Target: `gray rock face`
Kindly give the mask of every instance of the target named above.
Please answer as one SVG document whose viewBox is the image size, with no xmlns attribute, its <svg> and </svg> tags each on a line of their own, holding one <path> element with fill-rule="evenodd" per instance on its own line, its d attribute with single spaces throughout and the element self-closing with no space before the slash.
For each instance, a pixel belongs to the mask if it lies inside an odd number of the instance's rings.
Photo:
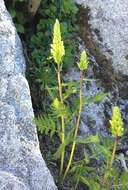
<svg viewBox="0 0 128 190">
<path fill-rule="evenodd" d="M 54 183 L 52 176 L 47 168 L 39 150 L 39 146 L 35 124 L 34 126 L 33 121 L 34 116 L 31 101 L 29 87 L 24 75 L 25 75 L 25 62 L 23 54 L 22 49 L 21 43 L 11 19 L 5 7 L 3 0 L 0 0 L 0 189 L 3 190 L 55 190 L 57 189 Z"/>
<path fill-rule="evenodd" d="M 99 47 L 102 53 L 107 59 L 107 60 L 111 61 L 114 69 L 117 73 L 121 73 L 124 75 L 128 75 L 128 21 L 128 1 L 126 0 L 79 0 L 75 0 L 77 3 L 82 5 L 86 10 L 86 12 L 88 8 L 89 15 L 88 13 L 89 20 L 87 21 L 90 28 L 91 33 L 91 37 L 95 42 L 97 47 Z M 84 19 L 82 20 L 86 19 L 88 18 L 82 18 Z"/>
<path fill-rule="evenodd" d="M 97 79 L 95 82 L 86 83 L 84 89 L 84 93 L 85 95 L 97 93 L 99 91 L 105 92 L 109 92 L 111 94 L 106 99 L 98 104 L 93 104 L 86 106 L 83 111 L 82 118 L 82 126 L 83 132 L 87 134 L 89 129 L 89 132 L 102 134 L 103 136 L 108 135 L 108 129 L 107 129 L 109 118 L 110 120 L 112 113 L 111 114 L 112 106 L 117 105 L 119 106 L 122 112 L 123 117 L 126 128 L 126 131 L 128 131 L 128 74 L 128 24 L 127 22 L 128 18 L 128 1 L 126 0 L 75 0 L 79 5 L 78 21 L 80 29 L 79 33 L 82 40 L 78 44 L 83 47 L 79 49 L 86 49 L 88 52 L 91 64 L 89 68 L 93 71 L 91 74 L 87 73 L 90 78 Z"/>
</svg>

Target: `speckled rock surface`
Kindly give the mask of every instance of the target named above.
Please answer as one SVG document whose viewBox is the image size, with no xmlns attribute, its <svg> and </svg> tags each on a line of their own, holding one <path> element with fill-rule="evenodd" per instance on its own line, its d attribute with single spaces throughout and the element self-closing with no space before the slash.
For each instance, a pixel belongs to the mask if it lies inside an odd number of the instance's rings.
<svg viewBox="0 0 128 190">
<path fill-rule="evenodd" d="M 57 190 L 52 177 L 49 171 L 46 166 L 39 149 L 39 145 L 37 135 L 36 128 L 33 123 L 33 112 L 30 95 L 29 87 L 27 82 L 25 78 L 25 62 L 23 54 L 22 49 L 21 43 L 11 19 L 5 7 L 3 0 L 0 0 L 0 190 Z"/>
<path fill-rule="evenodd" d="M 91 38 L 96 42 L 95 45 L 100 48 L 100 52 L 107 57 L 107 60 L 111 61 L 114 69 L 117 73 L 119 72 L 123 74 L 124 75 L 128 75 L 128 1 L 126 0 L 75 0 L 77 3 L 82 5 L 86 10 L 84 11 L 88 11 L 88 17 L 82 19 L 85 20 L 89 18 L 90 19 L 85 22 L 87 23 L 88 22 L 89 29 L 91 33 Z"/>
<path fill-rule="evenodd" d="M 89 71 L 91 68 L 92 72 L 88 71 L 86 74 L 87 77 L 97 80 L 89 82 L 84 84 L 84 94 L 87 95 L 97 94 L 99 90 L 99 92 L 106 92 L 110 95 L 101 102 L 97 104 L 92 103 L 92 104 L 85 106 L 82 115 L 82 134 L 85 133 L 100 134 L 103 136 L 110 135 L 108 128 L 110 119 L 112 114 L 111 111 L 113 106 L 118 105 L 120 108 L 122 113 L 123 119 L 126 129 L 126 135 L 127 137 L 128 125 L 128 55 L 128 22 L 128 1 L 126 0 L 74 0 L 79 6 L 79 11 L 77 16 L 79 27 L 79 32 L 80 40 L 78 44 L 80 45 L 79 51 L 81 52 L 84 48 L 88 53 L 90 62 Z M 77 76 L 73 72 L 72 77 Z"/>
</svg>

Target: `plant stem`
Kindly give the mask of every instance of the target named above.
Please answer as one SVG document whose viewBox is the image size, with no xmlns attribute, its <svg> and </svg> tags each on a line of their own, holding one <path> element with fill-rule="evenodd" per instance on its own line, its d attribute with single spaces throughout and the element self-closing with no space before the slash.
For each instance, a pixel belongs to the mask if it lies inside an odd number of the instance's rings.
<svg viewBox="0 0 128 190">
<path fill-rule="evenodd" d="M 114 158 L 115 160 L 115 155 L 118 143 L 118 136 L 115 140 L 112 154 L 111 160 L 109 165 L 109 169 L 111 169 L 113 164 Z"/>
<path fill-rule="evenodd" d="M 58 66 L 57 74 L 58 82 L 59 95 L 61 103 L 63 104 L 63 99 L 62 90 L 61 75 L 60 67 Z M 64 116 L 61 116 L 61 131 L 62 129 L 61 134 L 61 139 L 62 145 L 64 143 L 65 139 L 65 129 Z M 61 157 L 60 172 L 60 177 L 62 175 L 64 162 L 65 148 L 64 149 L 62 152 Z"/>
<path fill-rule="evenodd" d="M 76 144 L 76 140 L 75 142 L 77 135 L 80 123 L 81 115 L 83 104 L 82 96 L 83 86 L 83 73 L 81 70 L 80 77 L 80 88 L 79 99 L 80 97 L 79 102 L 80 100 L 79 108 L 78 117 L 77 118 L 75 131 L 74 136 L 74 138 L 71 150 L 70 156 L 67 167 L 66 168 L 63 178 L 63 182 L 69 170 L 72 163 L 74 153 Z"/>
<path fill-rule="evenodd" d="M 78 190 L 77 189 L 79 182 L 79 177 L 76 182 L 76 184 L 74 190 Z"/>
<path fill-rule="evenodd" d="M 110 171 L 112 167 L 115 157 L 117 147 L 118 143 L 118 137 L 116 137 L 114 143 L 112 155 L 110 162 L 108 163 L 107 170 L 109 170 Z M 107 180 L 107 176 L 105 175 L 104 174 L 103 183 L 102 182 L 103 186 L 105 185 Z"/>
</svg>

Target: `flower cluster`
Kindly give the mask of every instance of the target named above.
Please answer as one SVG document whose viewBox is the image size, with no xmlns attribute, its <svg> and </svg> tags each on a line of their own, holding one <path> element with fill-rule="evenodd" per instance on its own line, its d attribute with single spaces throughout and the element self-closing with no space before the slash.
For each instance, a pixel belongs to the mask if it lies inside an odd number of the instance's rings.
<svg viewBox="0 0 128 190">
<path fill-rule="evenodd" d="M 56 21 L 54 25 L 53 38 L 53 44 L 51 44 L 51 54 L 56 64 L 59 65 L 62 63 L 62 59 L 65 54 L 65 51 L 63 42 L 61 38 L 60 25 L 58 20 L 56 18 Z"/>
<path fill-rule="evenodd" d="M 112 114 L 113 112 L 112 119 L 111 121 L 110 119 L 111 128 L 111 132 L 114 138 L 115 137 L 121 137 L 123 135 L 124 131 L 124 126 L 123 121 L 121 115 L 121 113 L 119 107 L 115 106 L 114 108 L 113 106 Z"/>
<path fill-rule="evenodd" d="M 82 71 L 86 70 L 88 67 L 89 62 L 88 59 L 86 51 L 84 50 L 81 54 L 80 59 L 80 63 L 78 65 L 79 69 Z"/>
</svg>

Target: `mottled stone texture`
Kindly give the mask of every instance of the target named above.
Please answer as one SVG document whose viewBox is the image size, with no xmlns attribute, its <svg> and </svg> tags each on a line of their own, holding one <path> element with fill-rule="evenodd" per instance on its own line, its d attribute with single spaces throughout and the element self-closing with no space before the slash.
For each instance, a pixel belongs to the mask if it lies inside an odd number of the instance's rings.
<svg viewBox="0 0 128 190">
<path fill-rule="evenodd" d="M 34 126 L 33 122 L 33 112 L 30 95 L 29 87 L 27 82 L 25 78 L 25 62 L 23 54 L 22 49 L 21 43 L 11 19 L 5 7 L 3 0 L 0 0 L 0 189 L 3 190 L 55 190 L 57 189 L 54 183 L 52 176 L 47 168 L 39 150 L 39 146 L 35 124 Z"/>
<path fill-rule="evenodd" d="M 81 129 L 83 129 L 84 133 L 100 134 L 103 136 L 107 136 L 109 131 L 109 122 L 108 122 L 112 115 L 111 111 L 113 106 L 117 105 L 120 107 L 124 121 L 125 127 L 128 132 L 128 71 L 128 0 L 74 0 L 79 5 L 79 12 L 77 17 L 79 25 L 79 33 L 82 40 L 79 41 L 80 46 L 80 50 L 85 49 L 89 52 L 89 56 L 90 62 L 88 73 L 88 78 L 92 78 L 97 79 L 88 83 L 86 82 L 83 90 L 85 95 L 89 95 L 96 94 L 99 92 L 107 92 L 111 93 L 103 101 L 98 104 L 90 104 L 85 106 L 83 110 L 82 117 L 82 125 Z M 128 143 L 123 141 L 123 144 L 127 144 L 124 148 L 128 149 Z M 85 45 L 81 45 L 83 41 Z M 76 76 L 73 72 L 73 77 Z M 127 137 L 127 131 L 126 134 Z"/>
<path fill-rule="evenodd" d="M 85 11 L 89 10 L 88 11 L 88 18 L 83 18 L 83 19 L 87 20 L 89 28 L 90 26 L 89 32 L 91 32 L 91 36 L 96 43 L 95 42 L 96 47 L 99 47 L 102 52 L 107 58 L 107 60 L 111 61 L 114 69 L 117 73 L 121 73 L 124 75 L 128 75 L 128 0 L 75 0 L 77 3 L 83 5 L 86 9 Z"/>
</svg>

